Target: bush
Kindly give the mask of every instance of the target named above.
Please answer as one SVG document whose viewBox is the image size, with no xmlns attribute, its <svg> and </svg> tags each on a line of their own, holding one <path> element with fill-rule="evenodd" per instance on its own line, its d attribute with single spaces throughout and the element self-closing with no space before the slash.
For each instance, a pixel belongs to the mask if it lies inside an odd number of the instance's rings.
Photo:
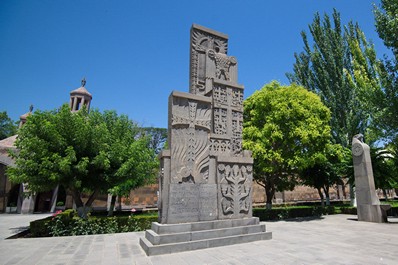
<svg viewBox="0 0 398 265">
<path fill-rule="evenodd" d="M 336 210 L 334 206 L 323 207 L 317 206 L 288 206 L 290 207 L 276 208 L 271 209 L 255 208 L 253 210 L 253 216 L 259 217 L 261 221 L 281 220 L 286 219 L 301 217 L 305 217 L 320 216 L 327 214 L 335 214 Z"/>
<path fill-rule="evenodd" d="M 387 211 L 387 215 L 390 216 L 398 216 L 398 206 L 392 206 L 390 210 Z"/>
<path fill-rule="evenodd" d="M 151 223 L 157 221 L 157 215 L 147 215 L 111 217 L 99 216 L 101 217 L 90 217 L 86 220 L 77 216 L 75 211 L 71 210 L 68 210 L 64 212 L 58 212 L 51 217 L 34 221 L 30 223 L 30 232 L 33 237 L 60 236 L 88 235 L 97 234 L 143 231 L 151 228 Z"/>
</svg>

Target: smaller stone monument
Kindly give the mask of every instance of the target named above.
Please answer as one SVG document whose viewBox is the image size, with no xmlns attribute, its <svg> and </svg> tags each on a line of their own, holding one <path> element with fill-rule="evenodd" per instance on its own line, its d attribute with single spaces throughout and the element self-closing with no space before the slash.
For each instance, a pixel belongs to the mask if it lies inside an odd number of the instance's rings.
<svg viewBox="0 0 398 265">
<path fill-rule="evenodd" d="M 363 142 L 363 135 L 359 134 L 353 137 L 352 144 L 352 149 L 355 180 L 355 191 L 357 203 L 357 208 L 358 220 L 378 223 L 387 222 L 387 215 L 386 211 L 392 206 L 388 205 L 381 205 L 375 190 L 375 186 L 373 173 L 370 154 L 370 149 L 368 145 Z"/>
</svg>

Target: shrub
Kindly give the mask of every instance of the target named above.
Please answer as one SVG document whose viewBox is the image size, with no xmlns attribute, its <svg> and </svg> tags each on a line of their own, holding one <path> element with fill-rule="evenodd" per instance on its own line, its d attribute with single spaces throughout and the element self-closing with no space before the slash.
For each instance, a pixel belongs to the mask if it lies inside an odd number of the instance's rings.
<svg viewBox="0 0 398 265">
<path fill-rule="evenodd" d="M 30 232 L 33 238 L 34 237 L 44 237 L 49 236 L 49 232 L 47 227 L 47 223 L 51 220 L 52 217 L 48 217 L 43 219 L 37 220 L 30 222 Z"/>
<path fill-rule="evenodd" d="M 281 220 L 286 219 L 301 217 L 321 216 L 327 214 L 335 214 L 336 210 L 334 206 L 323 207 L 317 206 L 288 206 L 290 207 L 275 208 L 271 209 L 267 209 L 253 208 L 253 216 L 259 217 L 261 221 Z"/>
<path fill-rule="evenodd" d="M 151 223 L 157 221 L 157 215 L 147 215 L 111 217 L 100 216 L 98 217 L 90 217 L 86 220 L 77 216 L 75 211 L 71 210 L 68 210 L 64 212 L 58 212 L 51 217 L 31 222 L 30 230 L 33 237 L 58 236 L 84 235 L 99 234 L 114 233 L 127 232 L 142 231 L 151 228 Z"/>
</svg>

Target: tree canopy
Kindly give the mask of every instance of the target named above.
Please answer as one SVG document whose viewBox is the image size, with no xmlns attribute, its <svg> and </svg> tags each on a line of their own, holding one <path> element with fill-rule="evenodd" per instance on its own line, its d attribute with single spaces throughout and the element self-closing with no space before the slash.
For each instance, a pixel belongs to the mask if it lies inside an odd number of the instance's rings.
<svg viewBox="0 0 398 265">
<path fill-rule="evenodd" d="M 10 117 L 8 115 L 6 111 L 2 111 L 4 112 L 0 112 L 0 140 L 4 139 L 8 137 L 16 134 L 17 128 L 17 127 Z"/>
<path fill-rule="evenodd" d="M 244 105 L 243 146 L 253 152 L 254 162 L 254 179 L 265 188 L 268 208 L 272 205 L 272 199 L 276 191 L 281 191 L 293 188 L 296 183 L 296 178 L 300 170 L 314 164 L 319 161 L 326 161 L 324 150 L 330 139 L 330 112 L 317 95 L 298 85 L 282 86 L 276 82 L 272 82 L 256 92 L 245 100 Z"/>
<path fill-rule="evenodd" d="M 368 101 L 368 95 L 381 86 L 377 78 L 377 64 L 376 55 L 373 45 L 367 42 L 365 36 L 357 24 L 350 22 L 347 26 L 342 27 L 339 13 L 334 9 L 332 21 L 326 13 L 322 19 L 318 12 L 309 28 L 312 37 L 310 41 L 305 30 L 301 33 L 304 44 L 304 51 L 295 55 L 296 61 L 293 67 L 293 73 L 286 74 L 290 81 L 299 84 L 316 93 L 320 96 L 323 102 L 331 111 L 331 126 L 334 143 L 340 144 L 344 147 L 348 147 L 351 143 L 352 137 L 360 132 L 366 136 L 373 135 L 368 131 L 372 119 L 371 115 L 375 114 Z"/>
<path fill-rule="evenodd" d="M 149 139 L 145 137 L 139 137 L 139 127 L 124 115 L 119 116 L 113 111 L 106 111 L 102 114 L 97 110 L 93 110 L 89 113 L 84 109 L 72 114 L 67 104 L 63 105 L 59 110 L 49 111 L 37 111 L 28 117 L 26 124 L 20 129 L 16 144 L 19 151 L 13 155 L 16 160 L 16 167 L 8 169 L 8 175 L 13 182 L 26 183 L 31 192 L 49 191 L 57 185 L 61 185 L 71 193 L 77 207 L 90 207 L 97 194 L 101 192 L 121 195 L 132 189 L 145 184 L 153 178 L 157 167 L 157 163 L 154 150 L 149 148 Z M 83 192 L 90 194 L 89 199 L 83 203 L 82 196 Z"/>
<path fill-rule="evenodd" d="M 143 134 L 150 138 L 150 147 L 155 150 L 157 154 L 165 147 L 167 140 L 167 129 L 165 128 L 147 127 L 142 128 L 143 132 Z"/>
<path fill-rule="evenodd" d="M 393 143 L 395 150 L 398 145 L 398 119 L 396 114 L 398 107 L 398 3 L 394 0 L 382 0 L 380 8 L 375 7 L 374 12 L 375 18 L 376 30 L 386 46 L 388 48 L 392 51 L 393 58 L 388 58 L 386 54 L 384 60 L 380 62 L 380 71 L 382 87 L 373 97 L 373 104 L 382 110 L 382 114 L 378 117 L 377 121 L 384 132 L 387 139 Z"/>
</svg>

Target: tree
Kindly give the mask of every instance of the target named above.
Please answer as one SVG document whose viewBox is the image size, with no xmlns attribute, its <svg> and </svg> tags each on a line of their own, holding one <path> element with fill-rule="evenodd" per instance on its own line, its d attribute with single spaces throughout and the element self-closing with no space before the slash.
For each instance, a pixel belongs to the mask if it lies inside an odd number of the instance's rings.
<svg viewBox="0 0 398 265">
<path fill-rule="evenodd" d="M 282 86 L 276 82 L 268 84 L 245 100 L 244 107 L 243 146 L 253 152 L 254 162 L 254 179 L 265 188 L 267 208 L 272 208 L 272 200 L 276 191 L 282 191 L 288 189 L 293 189 L 297 181 L 297 176 L 301 169 L 311 166 L 317 162 L 325 160 L 324 152 L 325 146 L 330 141 L 330 112 L 317 95 L 298 85 Z"/>
<path fill-rule="evenodd" d="M 387 149 L 377 148 L 371 148 L 370 151 L 371 158 L 375 184 L 376 188 L 381 189 L 386 199 L 387 199 L 387 194 L 386 190 L 391 189 L 398 188 L 398 178 L 396 174 L 396 165 L 393 153 Z"/>
<path fill-rule="evenodd" d="M 387 48 L 391 49 L 394 58 L 389 58 L 385 55 L 384 61 L 380 62 L 380 70 L 382 85 L 383 85 L 374 98 L 374 105 L 379 106 L 383 111 L 378 120 L 387 137 L 391 141 L 397 142 L 393 145 L 397 147 L 398 123 L 398 119 L 395 111 L 398 109 L 398 3 L 394 0 L 382 0 L 380 9 L 375 6 L 374 10 L 376 29 L 380 37 L 384 42 Z"/>
<path fill-rule="evenodd" d="M 92 113 L 90 121 L 93 127 L 103 123 L 107 128 L 104 132 L 107 143 L 106 159 L 108 159 L 108 166 L 103 170 L 109 187 L 108 191 L 112 196 L 108 215 L 112 216 L 117 196 L 129 196 L 130 191 L 146 184 L 152 183 L 158 167 L 158 161 L 156 158 L 155 147 L 152 146 L 153 141 L 151 137 L 141 133 L 142 129 L 136 124 L 130 121 L 126 115 L 118 116 L 115 111 L 106 111 L 102 114 L 98 112 Z"/>
<path fill-rule="evenodd" d="M 367 42 L 365 36 L 357 24 L 349 23 L 343 30 L 340 20 L 340 14 L 334 9 L 333 14 L 333 27 L 331 20 L 326 13 L 322 20 L 318 12 L 309 28 L 314 43 L 311 48 L 306 32 L 301 33 L 304 44 L 304 51 L 299 54 L 295 54 L 296 61 L 293 67 L 293 73 L 286 74 L 290 81 L 303 86 L 319 95 L 324 103 L 331 111 L 331 126 L 334 143 L 340 144 L 344 147 L 349 147 L 353 136 L 359 133 L 366 135 L 370 133 L 367 130 L 372 120 L 371 114 L 373 113 L 367 100 L 367 95 L 380 86 L 377 77 L 377 68 L 376 55 L 373 45 Z"/>
<path fill-rule="evenodd" d="M 330 200 L 329 191 L 330 187 L 336 184 L 341 184 L 341 179 L 340 177 L 344 168 L 344 156 L 351 151 L 349 150 L 345 150 L 341 145 L 335 144 L 327 144 L 325 151 L 325 160 L 319 160 L 312 165 L 303 169 L 300 174 L 300 177 L 302 184 L 316 188 L 321 199 L 321 205 L 324 206 L 325 204 L 324 200 L 326 196 L 326 205 L 330 205 Z"/>
<path fill-rule="evenodd" d="M 127 116 L 117 116 L 115 112 L 107 112 L 103 114 L 96 110 L 92 110 L 89 114 L 85 108 L 75 113 L 70 112 L 68 105 L 64 105 L 59 110 L 49 111 L 37 111 L 28 118 L 26 123 L 20 130 L 16 145 L 19 152 L 12 154 L 16 160 L 16 167 L 8 169 L 8 175 L 13 182 L 26 183 L 31 193 L 50 190 L 60 184 L 71 193 L 77 207 L 83 209 L 89 208 L 97 195 L 102 192 L 123 192 L 128 188 L 136 187 L 145 183 L 148 178 L 153 177 L 153 165 L 155 158 L 153 150 L 148 149 L 148 140 L 144 138 L 135 138 L 138 132 L 137 126 L 128 120 Z M 87 201 L 83 202 L 82 197 L 84 193 L 90 195 Z"/>
<path fill-rule="evenodd" d="M 374 12 L 376 23 L 376 29 L 378 33 L 380 38 L 383 40 L 385 45 L 392 50 L 393 53 L 396 60 L 398 59 L 398 21 L 397 17 L 398 11 L 398 2 L 395 0 L 381 0 L 381 9 L 374 7 Z"/>
<path fill-rule="evenodd" d="M 150 147 L 155 150 L 157 154 L 165 147 L 167 140 L 167 130 L 166 128 L 146 127 L 145 127 L 141 129 L 144 131 L 144 135 L 146 135 L 151 138 L 150 139 Z"/>
<path fill-rule="evenodd" d="M 301 33 L 304 44 L 304 51 L 299 54 L 295 54 L 296 61 L 293 67 L 293 73 L 286 74 L 290 81 L 299 84 L 316 93 L 321 97 L 322 101 L 331 111 L 331 125 L 333 142 L 346 148 L 350 147 L 353 136 L 359 133 L 364 134 L 370 145 L 380 139 L 382 131 L 375 120 L 382 116 L 380 105 L 372 104 L 372 101 L 381 103 L 380 96 L 376 96 L 381 86 L 379 75 L 379 64 L 376 58 L 376 53 L 372 44 L 367 42 L 364 34 L 358 25 L 350 21 L 347 26 L 342 27 L 339 13 L 334 9 L 333 14 L 333 23 L 326 13 L 322 20 L 318 12 L 309 28 L 312 38 L 312 48 L 305 32 Z M 346 171 L 352 171 L 351 166 L 347 165 Z M 353 189 L 350 193 L 353 199 Z M 353 183 L 353 178 L 348 181 Z"/>
<path fill-rule="evenodd" d="M 15 135 L 17 130 L 17 126 L 15 124 L 7 114 L 6 110 L 2 112 L 0 112 L 0 140 L 4 139 L 10 136 Z"/>
</svg>

